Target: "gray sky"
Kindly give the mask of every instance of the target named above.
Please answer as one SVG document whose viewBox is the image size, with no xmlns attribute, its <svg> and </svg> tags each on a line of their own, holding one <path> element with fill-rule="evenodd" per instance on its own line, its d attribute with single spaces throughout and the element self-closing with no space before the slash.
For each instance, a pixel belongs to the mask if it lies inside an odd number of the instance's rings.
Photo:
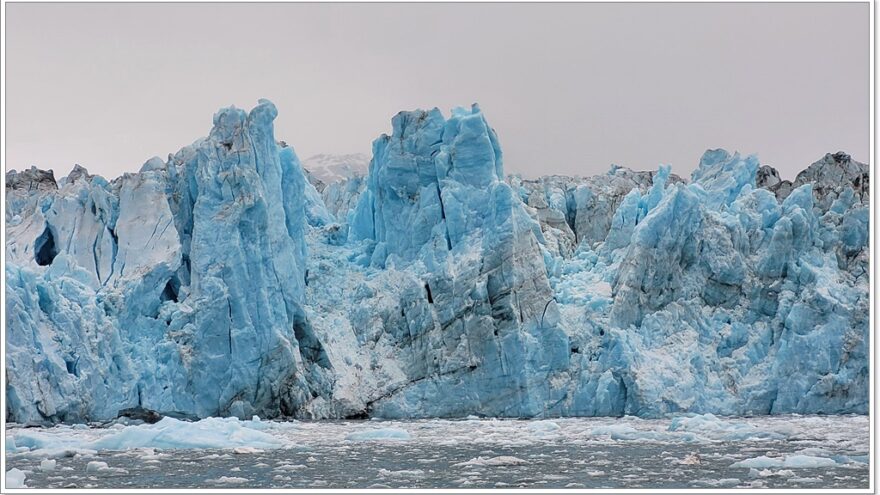
<svg viewBox="0 0 880 495">
<path fill-rule="evenodd" d="M 163 157 L 209 132 L 214 111 L 230 104 L 249 109 L 263 96 L 279 106 L 275 136 L 293 145 L 302 159 L 317 153 L 369 152 L 372 139 L 390 130 L 390 119 L 398 110 L 438 107 L 447 115 L 450 107 L 479 103 L 503 145 L 506 171 L 533 176 L 552 173 L 589 175 L 605 172 L 612 162 L 642 170 L 671 162 L 674 173 L 689 174 L 705 149 L 717 147 L 756 153 L 788 178 L 828 152 L 845 150 L 861 161 L 869 161 L 869 3 L 829 4 L 203 4 L 6 4 L 6 168 L 52 167 L 60 178 L 77 162 L 109 178 L 136 169 L 154 154 Z"/>
</svg>

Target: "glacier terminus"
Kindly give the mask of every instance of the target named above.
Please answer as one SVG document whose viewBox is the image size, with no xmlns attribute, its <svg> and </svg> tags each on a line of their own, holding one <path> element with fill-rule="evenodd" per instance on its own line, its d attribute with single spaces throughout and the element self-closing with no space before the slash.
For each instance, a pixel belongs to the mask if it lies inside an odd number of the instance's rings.
<svg viewBox="0 0 880 495">
<path fill-rule="evenodd" d="M 275 105 L 263 99 L 249 112 L 231 107 L 216 112 L 210 134 L 166 158 L 150 158 L 139 171 L 108 180 L 77 166 L 62 179 L 37 168 L 6 173 L 6 418 L 15 423 L 38 425 L 112 420 L 125 409 L 142 408 L 185 420 L 221 416 L 304 419 L 616 416 L 664 417 L 681 413 L 735 415 L 868 413 L 869 398 L 869 168 L 842 152 L 826 155 L 789 181 L 751 155 L 707 150 L 689 178 L 679 177 L 667 165 L 646 173 L 617 167 L 593 178 L 548 176 L 533 180 L 505 174 L 501 142 L 478 105 L 454 109 L 447 118 L 440 110 L 400 112 L 392 120 L 392 133 L 374 140 L 367 174 L 338 175 L 358 167 L 338 164 L 320 180 L 303 168 L 293 148 L 274 136 Z"/>
</svg>

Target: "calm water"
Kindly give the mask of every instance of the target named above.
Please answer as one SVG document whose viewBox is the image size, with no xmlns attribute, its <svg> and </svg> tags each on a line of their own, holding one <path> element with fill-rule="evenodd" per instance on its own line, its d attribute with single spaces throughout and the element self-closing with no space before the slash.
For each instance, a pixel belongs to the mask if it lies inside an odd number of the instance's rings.
<svg viewBox="0 0 880 495">
<path fill-rule="evenodd" d="M 791 416 L 767 418 L 723 418 L 680 427 L 668 420 L 612 419 L 561 419 L 548 421 L 476 420 L 378 421 L 262 423 L 258 428 L 283 442 L 282 448 L 260 449 L 165 449 L 139 448 L 121 451 L 47 453 L 36 449 L 7 452 L 7 469 L 17 468 L 25 472 L 27 487 L 50 488 L 183 488 L 206 487 L 241 488 L 485 488 L 508 487 L 535 488 L 750 488 L 868 488 L 868 418 L 863 416 L 823 417 Z M 68 428 L 38 429 L 40 433 L 67 443 L 73 438 L 86 442 L 112 434 L 123 427 L 75 430 Z M 735 462 L 766 456 L 776 466 L 765 468 L 731 467 Z M 363 440 L 356 434 L 381 429 L 392 438 Z M 40 471 L 40 460 L 54 457 L 57 463 L 53 471 Z M 86 466 L 93 461 L 106 462 L 109 468 L 90 472 Z M 7 430 L 7 437 L 35 430 L 12 428 Z M 825 467 L 799 467 L 817 463 Z"/>
</svg>

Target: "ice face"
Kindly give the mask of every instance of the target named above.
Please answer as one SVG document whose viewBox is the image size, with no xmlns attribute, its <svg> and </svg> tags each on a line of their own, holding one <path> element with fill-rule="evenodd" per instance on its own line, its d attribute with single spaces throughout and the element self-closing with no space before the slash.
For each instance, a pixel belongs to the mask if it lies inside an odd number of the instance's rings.
<svg viewBox="0 0 880 495">
<path fill-rule="evenodd" d="M 592 348 L 610 351 L 608 366 L 626 390 L 622 413 L 652 416 L 686 410 L 727 414 L 866 411 L 867 347 L 866 244 L 861 244 L 861 254 L 847 259 L 838 240 L 845 229 L 838 214 L 814 205 L 810 183 L 795 189 L 780 206 L 766 190 L 751 188 L 756 162 L 717 151 L 707 152 L 690 185 L 666 186 L 658 203 L 640 221 L 634 212 L 623 216 L 637 219 L 628 243 L 614 243 L 612 251 L 599 247 L 591 272 L 612 284 L 613 304 L 586 311 L 585 319 L 605 333 Z M 616 215 L 628 204 L 636 210 L 635 192 L 625 201 Z M 854 203 L 851 215 L 865 206 Z M 576 271 L 581 281 L 591 280 Z"/>
<path fill-rule="evenodd" d="M 538 239 L 540 229 L 503 179 L 502 161 L 498 140 L 477 106 L 455 110 L 447 121 L 437 109 L 397 114 L 393 121 L 394 134 L 377 139 L 367 185 L 353 214 L 350 235 L 367 249 L 359 258 L 368 270 L 404 275 L 404 282 L 390 291 L 380 282 L 363 290 L 368 299 L 394 297 L 390 304 L 367 303 L 347 317 L 355 327 L 371 326 L 368 333 L 378 335 L 380 345 L 399 350 L 394 363 L 379 363 L 380 373 L 394 373 L 393 381 L 368 391 L 362 407 L 384 417 L 466 415 L 473 412 L 492 415 L 538 415 L 542 410 L 547 378 L 552 370 L 565 367 L 567 360 L 567 340 L 561 328 Z M 444 394 L 455 387 L 457 394 Z"/>
<path fill-rule="evenodd" d="M 57 183 L 52 173 L 34 169 L 6 174 L 7 399 L 9 419 L 24 424 L 114 419 L 122 408 L 140 407 L 183 417 L 464 417 L 468 415 L 527 417 L 633 415 L 654 417 L 683 412 L 720 414 L 867 413 L 868 400 L 868 167 L 841 153 L 826 156 L 789 182 L 751 156 L 708 150 L 688 182 L 665 166 L 648 173 L 614 167 L 606 174 L 590 178 L 546 177 L 533 181 L 504 175 L 500 142 L 478 106 L 454 110 L 447 119 L 440 110 L 401 112 L 392 119 L 392 133 L 375 140 L 368 175 L 325 183 L 308 179 L 292 147 L 275 140 L 272 123 L 278 111 L 264 99 L 250 113 L 230 107 L 216 113 L 211 134 L 163 160 L 153 157 L 140 170 L 109 182 L 79 166 Z M 691 421 L 680 428 L 709 428 Z"/>
<path fill-rule="evenodd" d="M 276 146 L 271 125 L 277 110 L 264 100 L 249 113 L 231 107 L 217 112 L 210 136 L 170 157 L 165 167 L 151 166 L 136 174 L 127 174 L 111 183 L 79 172 L 56 192 L 46 187 L 15 201 L 30 203 L 15 210 L 18 223 L 10 226 L 7 248 L 7 355 L 10 377 L 9 402 L 16 422 L 73 421 L 114 417 L 120 409 L 137 405 L 161 411 L 177 411 L 198 416 L 238 413 L 289 414 L 318 394 L 324 380 L 321 343 L 316 341 L 304 313 L 305 255 L 305 178 L 291 149 Z"/>
</svg>

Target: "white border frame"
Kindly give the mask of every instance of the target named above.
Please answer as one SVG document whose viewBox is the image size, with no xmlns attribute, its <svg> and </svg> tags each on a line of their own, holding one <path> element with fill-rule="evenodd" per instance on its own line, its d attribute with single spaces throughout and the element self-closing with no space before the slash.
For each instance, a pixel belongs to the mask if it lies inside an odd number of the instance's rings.
<svg viewBox="0 0 880 495">
<path fill-rule="evenodd" d="M 876 432 L 875 395 L 877 385 L 874 364 L 876 342 L 875 327 L 876 306 L 875 282 L 878 272 L 875 260 L 875 250 L 878 238 L 875 226 L 875 202 L 877 197 L 875 139 L 875 1 L 783 0 L 766 1 L 756 0 L 724 1 L 681 0 L 672 1 L 654 0 L 618 0 L 614 2 L 567 0 L 555 0 L 547 3 L 869 3 L 870 17 L 870 165 L 870 252 L 870 323 L 869 340 L 870 358 L 869 423 L 870 441 L 868 489 L 511 489 L 507 488 L 493 489 L 274 489 L 67 489 L 62 490 L 29 488 L 21 489 L 6 489 L 5 422 L 6 394 L 0 392 L 0 424 L 4 433 L 0 439 L 0 448 L 3 452 L 0 462 L 0 489 L 4 493 L 106 493 L 155 493 L 160 494 L 183 493 L 431 493 L 655 493 L 662 494 L 727 493 L 875 493 Z M 0 149 L 4 151 L 3 161 L 5 178 L 6 82 L 6 0 L 2 0 L 0 15 L 4 22 L 0 66 L 0 106 L 3 110 L 0 119 Z M 4 269 L 4 289 L 0 295 L 1 336 L 0 343 L 0 374 L 4 388 L 6 383 L 5 348 L 6 299 L 5 294 L 5 255 L 1 264 Z M 325 0 L 329 3 L 468 3 L 467 0 L 449 0 L 442 2 L 432 2 L 428 0 L 387 0 L 380 2 L 362 2 L 358 0 Z M 35 3 L 179 3 L 119 0 L 92 0 L 88 2 L 79 2 L 75 0 L 57 0 L 46 2 L 33 1 Z M 485 3 L 542 3 L 531 0 L 479 0 Z M 233 0 L 191 0 L 183 3 L 249 3 Z M 0 192 L 1 210 L 5 220 L 5 186 Z M 275 0 L 263 1 L 254 3 L 301 3 Z M 5 247 L 6 237 L 5 228 L 0 233 L 0 240 Z M 20 0 L 12 3 L 28 3 L 33 0 Z"/>
</svg>

